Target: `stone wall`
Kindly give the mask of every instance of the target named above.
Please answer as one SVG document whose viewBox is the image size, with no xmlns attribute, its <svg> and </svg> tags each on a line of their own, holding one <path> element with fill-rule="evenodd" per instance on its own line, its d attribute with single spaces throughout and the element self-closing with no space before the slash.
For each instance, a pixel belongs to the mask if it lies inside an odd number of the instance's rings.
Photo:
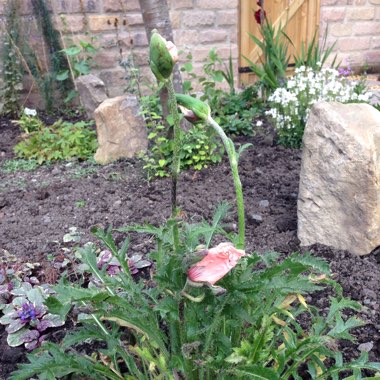
<svg viewBox="0 0 380 380">
<path fill-rule="evenodd" d="M 360 68 L 367 67 L 378 72 L 380 69 L 380 0 L 321 0 L 320 27 L 321 36 L 328 27 L 328 43 L 331 44 L 336 41 L 336 48 L 335 50 L 338 54 L 338 58 L 342 63 L 349 62 L 353 68 Z"/>
</svg>

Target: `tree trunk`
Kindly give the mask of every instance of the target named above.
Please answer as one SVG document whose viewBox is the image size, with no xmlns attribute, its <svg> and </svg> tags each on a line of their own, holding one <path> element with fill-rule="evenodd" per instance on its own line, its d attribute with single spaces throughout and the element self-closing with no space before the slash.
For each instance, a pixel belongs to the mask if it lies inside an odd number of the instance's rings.
<svg viewBox="0 0 380 380">
<path fill-rule="evenodd" d="M 157 29 L 160 34 L 166 39 L 174 43 L 173 38 L 173 33 L 170 20 L 169 11 L 167 0 L 139 0 L 139 2 L 143 18 L 145 28 L 148 39 L 149 42 L 150 38 L 152 29 Z M 175 66 L 173 76 L 174 87 L 176 92 L 182 93 L 182 82 L 180 73 L 177 66 Z"/>
</svg>

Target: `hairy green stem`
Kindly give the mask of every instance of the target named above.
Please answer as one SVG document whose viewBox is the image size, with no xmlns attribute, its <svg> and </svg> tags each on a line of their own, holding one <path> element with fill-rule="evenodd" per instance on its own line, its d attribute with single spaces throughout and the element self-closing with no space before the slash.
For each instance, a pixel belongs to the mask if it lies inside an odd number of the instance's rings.
<svg viewBox="0 0 380 380">
<path fill-rule="evenodd" d="M 176 220 L 178 215 L 177 196 L 177 186 L 180 169 L 180 158 L 179 154 L 180 146 L 180 116 L 177 107 L 175 92 L 173 84 L 172 76 L 165 82 L 166 87 L 168 91 L 168 95 L 169 111 L 172 116 L 173 120 L 173 158 L 171 172 L 172 179 L 171 198 L 171 216 L 174 220 L 173 231 L 173 239 L 175 250 L 178 254 L 179 246 L 179 237 L 178 224 Z"/>
<path fill-rule="evenodd" d="M 92 318 L 93 318 L 95 322 L 103 332 L 105 335 L 109 335 L 109 333 L 103 325 L 97 316 L 93 314 L 90 314 Z M 81 301 L 81 304 L 86 307 L 87 306 L 85 302 L 83 301 Z"/>
<path fill-rule="evenodd" d="M 207 121 L 214 129 L 218 134 L 222 140 L 227 152 L 232 172 L 235 190 L 236 200 L 238 215 L 238 241 L 237 248 L 244 249 L 245 245 L 245 219 L 244 202 L 241 182 L 238 171 L 238 157 L 233 143 L 231 139 L 227 137 L 224 131 L 216 121 L 210 116 L 209 116 Z"/>
</svg>

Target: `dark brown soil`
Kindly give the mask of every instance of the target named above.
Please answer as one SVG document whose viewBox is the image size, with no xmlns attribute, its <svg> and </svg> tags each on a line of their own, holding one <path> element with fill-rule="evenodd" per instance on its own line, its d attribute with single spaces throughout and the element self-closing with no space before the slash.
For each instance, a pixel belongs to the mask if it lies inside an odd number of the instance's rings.
<svg viewBox="0 0 380 380">
<path fill-rule="evenodd" d="M 49 254 L 62 254 L 62 237 L 74 226 L 84 233 L 82 241 L 94 240 L 88 230 L 95 224 L 118 227 L 133 223 L 147 222 L 160 225 L 168 218 L 170 211 L 170 181 L 166 179 L 147 182 L 140 162 L 136 160 L 126 160 L 100 167 L 87 162 L 61 163 L 42 167 L 30 172 L 5 173 L 0 169 L 0 256 L 4 250 L 27 261 L 43 260 Z M 235 144 L 253 142 L 253 147 L 243 153 L 240 164 L 241 180 L 244 188 L 247 220 L 247 252 L 277 251 L 285 255 L 295 251 L 308 251 L 326 259 L 346 295 L 362 303 L 364 307 L 359 316 L 367 322 L 366 327 L 356 329 L 357 343 L 341 345 L 340 349 L 349 357 L 356 357 L 359 353 L 358 344 L 369 343 L 366 347 L 372 347 L 369 353 L 371 361 L 380 361 L 380 255 L 375 253 L 361 257 L 320 245 L 304 248 L 300 248 L 297 236 L 297 211 L 296 206 L 300 165 L 300 151 L 287 149 L 269 144 L 262 139 L 238 139 Z M 198 172 L 190 171 L 181 174 L 179 185 L 179 203 L 187 218 L 197 221 L 203 218 L 210 219 L 216 206 L 223 201 L 233 202 L 234 190 L 227 160 L 220 164 Z M 23 349 L 10 349 L 6 344 L 4 330 L 0 329 L 0 372 L 4 379 L 24 356 Z M 19 131 L 4 118 L 0 123 L 0 162 L 13 157 L 12 148 L 17 140 Z M 151 242 L 135 236 L 132 248 L 140 253 L 148 252 Z M 327 292 L 312 300 L 323 309 L 328 302 Z M 230 228 L 235 230 L 236 211 L 229 216 Z"/>
</svg>

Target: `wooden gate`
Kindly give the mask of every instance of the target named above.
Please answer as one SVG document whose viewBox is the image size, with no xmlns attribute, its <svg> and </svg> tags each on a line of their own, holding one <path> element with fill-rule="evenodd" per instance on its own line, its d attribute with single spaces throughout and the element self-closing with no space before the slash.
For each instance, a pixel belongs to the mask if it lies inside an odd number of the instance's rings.
<svg viewBox="0 0 380 380">
<path fill-rule="evenodd" d="M 263 0 L 262 3 L 269 21 L 277 28 L 281 25 L 293 43 L 298 52 L 302 44 L 310 42 L 319 26 L 320 6 L 320 0 Z M 248 58 L 255 63 L 259 61 L 261 51 L 255 43 L 249 38 L 250 33 L 260 38 L 259 26 L 255 20 L 254 12 L 259 9 L 258 0 L 240 0 L 240 46 L 239 63 L 240 83 L 245 84 L 253 82 L 255 78 L 253 74 L 246 73 L 249 69 L 247 60 L 244 57 Z M 289 44 L 289 53 L 293 54 L 294 50 Z"/>
</svg>

